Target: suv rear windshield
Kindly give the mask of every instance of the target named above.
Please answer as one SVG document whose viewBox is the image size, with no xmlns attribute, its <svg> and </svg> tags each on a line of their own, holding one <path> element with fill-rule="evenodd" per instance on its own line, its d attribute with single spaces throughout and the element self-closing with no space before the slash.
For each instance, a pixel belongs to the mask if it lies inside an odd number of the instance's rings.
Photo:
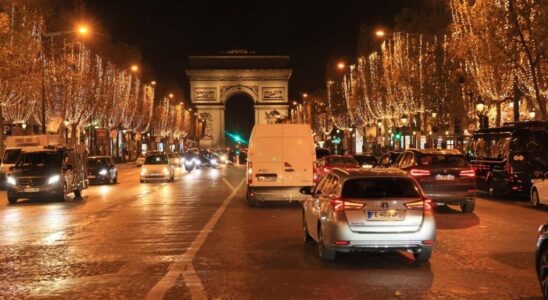
<svg viewBox="0 0 548 300">
<path fill-rule="evenodd" d="M 341 165 L 357 165 L 358 163 L 356 159 L 352 157 L 327 157 L 326 160 L 327 164 Z"/>
<path fill-rule="evenodd" d="M 411 179 L 407 178 L 395 178 L 387 177 L 385 178 L 363 178 L 347 180 L 344 184 L 342 192 L 342 197 L 345 198 L 420 198 L 420 193 L 419 189 Z"/>
<path fill-rule="evenodd" d="M 459 155 L 437 154 L 425 154 L 420 156 L 418 160 L 419 165 L 422 166 L 447 167 L 465 167 L 467 163 L 463 155 Z"/>
<path fill-rule="evenodd" d="M 2 162 L 8 164 L 15 164 L 21 153 L 21 150 L 19 149 L 6 149 L 3 157 Z"/>
<path fill-rule="evenodd" d="M 89 167 L 93 167 L 109 165 L 110 163 L 110 158 L 102 157 L 104 158 L 91 158 L 87 160 L 87 166 Z"/>
<path fill-rule="evenodd" d="M 168 159 L 167 155 L 150 155 L 145 158 L 145 164 L 168 164 Z"/>
<path fill-rule="evenodd" d="M 54 151 L 45 151 L 43 152 L 36 152 L 22 153 L 14 168 L 19 169 L 36 171 L 50 169 L 57 169 L 61 167 L 62 163 L 62 153 Z"/>
</svg>

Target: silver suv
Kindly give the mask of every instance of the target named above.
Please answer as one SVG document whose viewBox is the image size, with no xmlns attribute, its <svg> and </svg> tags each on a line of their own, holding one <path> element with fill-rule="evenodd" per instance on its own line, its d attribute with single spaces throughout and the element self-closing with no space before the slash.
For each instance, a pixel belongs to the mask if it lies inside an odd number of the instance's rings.
<svg viewBox="0 0 548 300">
<path fill-rule="evenodd" d="M 319 255 L 322 260 L 335 260 L 337 252 L 370 251 L 380 252 L 406 250 L 412 253 L 417 261 L 428 261 L 431 257 L 436 228 L 433 213 L 432 201 L 426 197 L 416 180 L 399 169 L 389 168 L 388 169 L 350 170 L 334 169 L 327 175 L 322 178 L 314 189 L 307 187 L 301 188 L 301 193 L 311 195 L 303 203 L 303 224 L 304 238 L 306 242 L 317 241 Z"/>
</svg>

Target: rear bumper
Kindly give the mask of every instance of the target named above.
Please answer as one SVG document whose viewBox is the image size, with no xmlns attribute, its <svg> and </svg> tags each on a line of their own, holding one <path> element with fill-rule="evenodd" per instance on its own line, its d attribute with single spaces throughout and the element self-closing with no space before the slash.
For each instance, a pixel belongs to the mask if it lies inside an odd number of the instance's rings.
<svg viewBox="0 0 548 300">
<path fill-rule="evenodd" d="M 158 174 L 148 174 L 146 175 L 141 175 L 140 178 L 141 180 L 146 181 L 165 181 L 170 179 L 170 175 Z"/>
<path fill-rule="evenodd" d="M 289 187 L 263 187 L 247 186 L 247 197 L 252 200 L 259 201 L 290 201 L 288 202 L 297 201 L 303 201 L 308 197 L 300 193 L 301 186 Z"/>
<path fill-rule="evenodd" d="M 475 198 L 475 191 L 453 191 L 449 192 L 439 191 L 425 191 L 426 196 L 432 199 L 435 203 L 440 204 L 458 204 L 463 203 L 468 200 L 471 200 Z"/>
</svg>

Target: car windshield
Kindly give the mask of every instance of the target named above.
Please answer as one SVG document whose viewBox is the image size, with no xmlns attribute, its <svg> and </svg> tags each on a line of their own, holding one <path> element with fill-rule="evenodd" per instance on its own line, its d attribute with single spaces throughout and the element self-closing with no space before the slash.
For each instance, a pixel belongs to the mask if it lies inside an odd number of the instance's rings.
<svg viewBox="0 0 548 300">
<path fill-rule="evenodd" d="M 427 154 L 421 156 L 419 160 L 419 166 L 450 167 L 466 167 L 466 161 L 463 155 L 434 154 Z"/>
<path fill-rule="evenodd" d="M 346 157 L 340 156 L 342 157 L 329 157 L 325 160 L 327 160 L 327 164 L 338 165 L 358 165 L 358 163 L 356 159 L 352 157 Z"/>
<path fill-rule="evenodd" d="M 108 158 L 92 158 L 87 160 L 87 167 L 93 168 L 94 167 L 107 165 L 110 163 L 110 159 Z"/>
<path fill-rule="evenodd" d="M 21 153 L 21 149 L 6 149 L 3 157 L 2 162 L 8 164 L 15 164 Z"/>
<path fill-rule="evenodd" d="M 145 158 L 145 164 L 168 164 L 168 157 L 165 155 L 150 155 Z"/>
<path fill-rule="evenodd" d="M 22 153 L 20 158 L 15 166 L 16 169 L 31 170 L 36 171 L 45 169 L 56 168 L 60 168 L 62 161 L 62 156 L 60 152 L 48 151 L 44 152 L 36 152 Z"/>
<path fill-rule="evenodd" d="M 377 162 L 375 158 L 376 157 L 370 156 L 355 156 L 355 158 L 359 163 L 361 165 L 375 165 Z"/>
<path fill-rule="evenodd" d="M 420 189 L 415 185 L 411 179 L 407 178 L 397 178 L 387 177 L 385 178 L 363 178 L 347 180 L 344 184 L 342 192 L 342 197 L 345 198 L 416 198 L 420 197 Z"/>
</svg>

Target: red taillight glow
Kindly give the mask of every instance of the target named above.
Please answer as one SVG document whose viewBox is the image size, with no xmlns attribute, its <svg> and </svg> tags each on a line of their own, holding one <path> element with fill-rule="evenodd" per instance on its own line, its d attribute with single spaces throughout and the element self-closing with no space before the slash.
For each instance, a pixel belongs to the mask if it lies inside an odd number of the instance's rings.
<svg viewBox="0 0 548 300">
<path fill-rule="evenodd" d="M 429 170 L 416 169 L 412 169 L 410 172 L 410 175 L 415 177 L 426 176 L 430 176 L 431 174 Z"/>
<path fill-rule="evenodd" d="M 434 204 L 431 199 L 423 199 L 425 200 L 421 200 L 408 203 L 405 204 L 406 208 L 412 210 L 419 210 L 430 211 L 433 209 L 434 205 Z"/>
<path fill-rule="evenodd" d="M 335 245 L 346 245 L 350 244 L 350 241 L 338 240 L 336 242 L 335 240 Z"/>
<path fill-rule="evenodd" d="M 326 172 L 330 172 L 330 169 L 328 168 L 323 168 L 323 171 Z"/>
<path fill-rule="evenodd" d="M 340 198 L 335 198 L 337 199 L 332 199 L 331 202 L 330 202 L 334 212 L 341 212 L 345 210 L 354 210 L 361 209 L 366 205 L 359 203 L 346 201 Z"/>
<path fill-rule="evenodd" d="M 248 162 L 247 167 L 247 178 L 248 184 L 251 184 L 252 182 L 252 174 L 253 176 L 252 165 L 253 165 L 252 162 Z"/>
<path fill-rule="evenodd" d="M 427 245 L 432 245 L 436 242 L 433 240 L 425 240 L 421 242 L 424 244 Z"/>
<path fill-rule="evenodd" d="M 470 170 L 464 170 L 460 171 L 459 175 L 462 177 L 475 177 L 475 171 L 472 169 L 468 169 Z"/>
</svg>

